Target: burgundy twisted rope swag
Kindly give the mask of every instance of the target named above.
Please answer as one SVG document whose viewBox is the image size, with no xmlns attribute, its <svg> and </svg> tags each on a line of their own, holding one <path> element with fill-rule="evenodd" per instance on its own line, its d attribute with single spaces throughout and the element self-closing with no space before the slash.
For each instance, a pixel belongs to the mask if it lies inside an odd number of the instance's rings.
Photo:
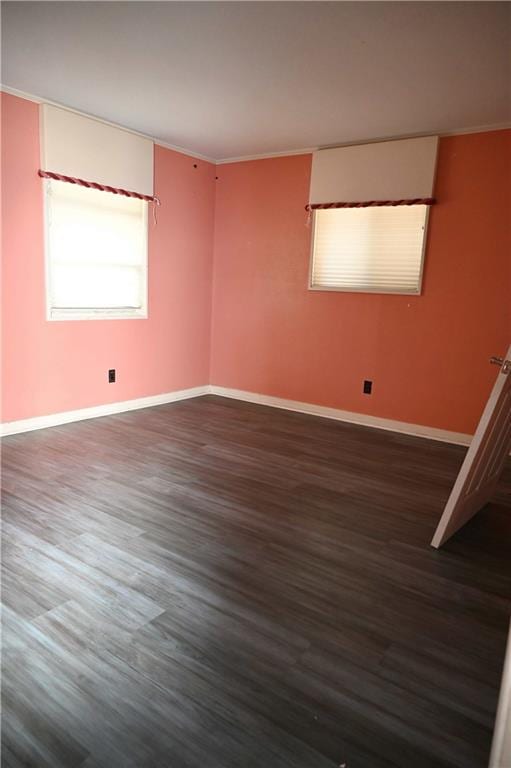
<svg viewBox="0 0 511 768">
<path fill-rule="evenodd" d="M 435 198 L 418 198 L 416 199 L 390 200 L 382 201 L 381 200 L 360 202 L 335 202 L 329 203 L 307 204 L 304 209 L 309 212 L 313 210 L 324 209 L 353 208 L 357 208 L 379 206 L 424 205 L 431 205 L 435 203 Z"/>
<path fill-rule="evenodd" d="M 43 178 L 66 182 L 79 185 L 83 187 L 90 188 L 132 198 L 135 198 L 154 203 L 159 206 L 161 203 L 158 197 L 148 195 L 113 187 L 60 174 L 39 169 L 38 175 Z"/>
</svg>

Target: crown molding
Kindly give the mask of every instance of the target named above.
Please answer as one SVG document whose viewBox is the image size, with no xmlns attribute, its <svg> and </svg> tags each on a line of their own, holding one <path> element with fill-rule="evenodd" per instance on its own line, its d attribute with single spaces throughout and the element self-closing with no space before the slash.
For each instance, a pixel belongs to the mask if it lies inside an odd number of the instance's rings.
<svg viewBox="0 0 511 768">
<path fill-rule="evenodd" d="M 511 129 L 511 121 L 456 129 L 451 131 L 434 131 L 419 133 L 400 134 L 377 137 L 371 139 L 337 143 L 298 149 L 293 149 L 249 155 L 238 156 L 216 159 L 180 146 L 171 144 L 151 135 L 145 134 L 73 108 L 61 103 L 14 88 L 0 83 L 0 91 L 37 103 L 46 103 L 98 121 L 108 125 L 148 139 L 160 146 L 190 157 L 199 159 L 214 165 L 219 165 L 301 155 L 309 154 L 322 149 L 328 149 L 421 137 L 434 136 L 445 137 Z"/>
<path fill-rule="evenodd" d="M 179 146 L 171 144 L 153 136 L 128 128 L 125 126 L 109 121 L 97 116 L 75 109 L 64 104 L 29 93 L 20 90 L 0 83 L 0 91 L 39 104 L 43 103 L 58 107 L 82 116 L 86 117 L 127 132 L 150 140 L 159 146 L 215 165 L 217 161 L 207 156 Z"/>
<path fill-rule="evenodd" d="M 301 155 L 310 154 L 318 150 L 320 147 L 309 147 L 311 148 L 306 148 L 258 154 L 234 157 L 219 159 L 215 161 L 216 165 L 220 165 L 234 163 L 268 159 Z"/>
<path fill-rule="evenodd" d="M 502 123 L 486 125 L 448 131 L 441 131 L 390 135 L 363 140 L 336 143 L 300 149 L 284 151 L 265 153 L 221 159 L 215 161 L 216 165 L 268 159 L 274 158 L 308 154 L 321 150 L 363 145 L 382 142 L 426 137 L 431 136 L 446 137 L 504 130 L 511 129 L 511 121 Z"/>
</svg>

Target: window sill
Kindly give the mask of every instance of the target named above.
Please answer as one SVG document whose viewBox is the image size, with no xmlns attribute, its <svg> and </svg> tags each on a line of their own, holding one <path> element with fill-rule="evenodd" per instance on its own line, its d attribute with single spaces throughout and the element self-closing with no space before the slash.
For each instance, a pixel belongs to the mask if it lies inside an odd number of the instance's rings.
<svg viewBox="0 0 511 768">
<path fill-rule="evenodd" d="M 396 288 L 390 288 L 386 289 L 382 288 L 356 287 L 325 286 L 319 285 L 309 285 L 307 290 L 321 292 L 340 292 L 355 293 L 400 295 L 409 296 L 417 296 L 421 295 L 421 288 L 416 289 L 404 290 Z"/>
<path fill-rule="evenodd" d="M 148 319 L 148 314 L 146 309 L 138 308 L 96 309 L 51 308 L 48 312 L 47 321 L 54 321 L 87 320 L 109 320 L 132 319 Z"/>
</svg>

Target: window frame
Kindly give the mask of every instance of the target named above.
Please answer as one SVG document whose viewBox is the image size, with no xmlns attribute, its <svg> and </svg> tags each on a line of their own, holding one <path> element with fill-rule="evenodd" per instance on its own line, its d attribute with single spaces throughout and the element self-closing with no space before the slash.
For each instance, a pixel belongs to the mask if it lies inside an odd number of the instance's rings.
<svg viewBox="0 0 511 768">
<path fill-rule="evenodd" d="M 148 257 L 149 233 L 149 203 L 145 203 L 143 210 L 143 225 L 145 230 L 142 267 L 141 307 L 99 307 L 95 308 L 57 307 L 52 307 L 51 276 L 50 234 L 51 214 L 49 200 L 49 194 L 51 187 L 51 179 L 44 179 L 43 186 L 44 249 L 45 255 L 45 315 L 47 321 L 92 320 L 111 320 L 148 319 L 148 275 L 149 261 Z M 107 192 L 103 194 L 112 194 Z"/>
<path fill-rule="evenodd" d="M 430 205 L 425 205 L 426 209 L 424 223 L 424 234 L 423 238 L 420 259 L 421 257 L 418 285 L 417 290 L 407 291 L 390 288 L 386 289 L 384 288 L 370 289 L 363 287 L 353 287 L 331 286 L 313 285 L 314 252 L 316 232 L 316 219 L 317 209 L 312 209 L 311 226 L 312 231 L 311 238 L 308 283 L 308 290 L 316 292 L 337 292 L 391 295 L 418 296 L 422 295 L 423 278 L 429 227 L 429 223 Z"/>
</svg>

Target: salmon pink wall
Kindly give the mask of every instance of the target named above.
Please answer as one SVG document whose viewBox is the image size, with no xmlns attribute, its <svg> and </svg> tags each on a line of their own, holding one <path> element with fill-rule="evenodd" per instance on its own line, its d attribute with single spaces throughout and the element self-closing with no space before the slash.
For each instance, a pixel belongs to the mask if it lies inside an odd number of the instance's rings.
<svg viewBox="0 0 511 768">
<path fill-rule="evenodd" d="M 431 212 L 423 294 L 419 297 L 307 291 L 310 239 L 304 211 L 308 196 L 311 156 L 305 155 L 221 165 L 215 170 L 213 165 L 155 146 L 155 190 L 162 200 L 157 227 L 149 226 L 149 320 L 46 322 L 45 300 L 42 185 L 36 173 L 39 166 L 39 120 L 37 104 L 2 93 L 2 248 L 3 252 L 2 331 L 3 421 L 12 421 L 173 391 L 208 383 L 461 432 L 472 432 L 496 374 L 486 361 L 490 354 L 502 354 L 511 340 L 511 252 L 510 211 L 511 130 L 443 138 L 440 143 L 436 193 L 439 202 Z M 362 379 L 374 380 L 373 395 L 362 395 Z M 117 368 L 117 383 L 107 384 L 107 369 Z"/>
<path fill-rule="evenodd" d="M 419 297 L 307 291 L 311 229 L 306 227 L 304 207 L 308 200 L 311 155 L 303 155 L 228 164 L 217 169 L 211 372 L 212 384 L 460 432 L 473 432 L 497 371 L 486 362 L 490 354 L 503 354 L 511 340 L 511 256 L 510 209 L 511 130 L 443 138 L 440 142 L 436 189 L 437 205 L 431 210 L 423 292 Z M 372 396 L 362 395 L 362 379 L 374 380 Z"/>
<path fill-rule="evenodd" d="M 3 422 L 163 393 L 209 383 L 209 360 L 215 169 L 212 165 L 155 145 L 155 189 L 162 201 L 156 228 L 149 224 L 149 319 L 104 321 L 45 321 L 45 307 L 42 184 L 37 175 L 39 164 L 39 118 L 37 104 L 2 93 L 2 233 L 3 275 L 2 296 Z M 107 384 L 108 368 L 117 368 L 117 383 Z"/>
</svg>

